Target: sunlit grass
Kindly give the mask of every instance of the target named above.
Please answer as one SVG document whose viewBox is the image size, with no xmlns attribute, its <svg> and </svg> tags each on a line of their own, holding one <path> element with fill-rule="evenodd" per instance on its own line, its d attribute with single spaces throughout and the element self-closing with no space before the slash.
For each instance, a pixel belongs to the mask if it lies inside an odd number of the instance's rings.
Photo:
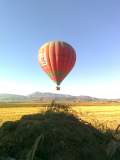
<svg viewBox="0 0 120 160">
<path fill-rule="evenodd" d="M 72 106 L 73 113 L 77 115 L 84 120 L 89 122 L 93 124 L 92 125 L 98 128 L 103 128 L 103 124 L 105 129 L 106 128 L 115 129 L 120 123 L 120 106 L 117 105 L 113 106 L 109 105 L 111 106 Z M 39 113 L 46 109 L 44 108 L 46 107 L 42 107 L 42 104 L 36 103 L 37 104 L 29 103 L 31 104 L 27 104 L 21 103 L 23 104 L 4 104 L 0 105 L 0 124 L 4 123 L 6 121 L 14 121 L 19 119 L 24 115 L 32 114 L 37 113 Z"/>
<path fill-rule="evenodd" d="M 120 106 L 75 106 L 77 107 L 73 107 L 73 111 L 74 109 L 79 116 L 80 113 L 81 118 L 91 123 L 96 127 L 96 126 L 100 126 L 99 127 L 103 125 L 103 123 L 106 128 L 115 129 L 120 123 Z"/>
</svg>

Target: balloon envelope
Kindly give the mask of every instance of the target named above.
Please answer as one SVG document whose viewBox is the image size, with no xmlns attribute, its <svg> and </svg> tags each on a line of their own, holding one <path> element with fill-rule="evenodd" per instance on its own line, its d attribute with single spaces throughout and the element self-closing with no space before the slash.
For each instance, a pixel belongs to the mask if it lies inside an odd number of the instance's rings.
<svg viewBox="0 0 120 160">
<path fill-rule="evenodd" d="M 61 41 L 51 41 L 47 43 L 46 43 L 42 46 L 41 47 L 38 52 L 38 61 L 43 70 L 47 73 L 52 80 L 58 85 L 60 85 L 60 84 L 65 77 L 66 77 L 73 67 L 75 63 L 76 59 L 76 53 L 72 46 L 65 42 Z"/>
</svg>

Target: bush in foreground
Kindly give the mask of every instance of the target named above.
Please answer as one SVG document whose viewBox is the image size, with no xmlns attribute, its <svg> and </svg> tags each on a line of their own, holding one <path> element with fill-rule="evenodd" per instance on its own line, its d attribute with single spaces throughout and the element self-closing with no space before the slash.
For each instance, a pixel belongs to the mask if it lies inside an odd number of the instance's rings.
<svg viewBox="0 0 120 160">
<path fill-rule="evenodd" d="M 61 112 L 54 110 L 49 109 L 48 111 L 43 113 L 39 114 L 24 116 L 19 120 L 15 122 L 8 122 L 4 123 L 0 129 L 0 157 L 11 157 L 17 160 L 74 160 L 106 160 L 105 144 L 107 140 L 106 136 L 98 130 L 85 122 L 79 119 L 72 114 L 62 111 Z"/>
</svg>

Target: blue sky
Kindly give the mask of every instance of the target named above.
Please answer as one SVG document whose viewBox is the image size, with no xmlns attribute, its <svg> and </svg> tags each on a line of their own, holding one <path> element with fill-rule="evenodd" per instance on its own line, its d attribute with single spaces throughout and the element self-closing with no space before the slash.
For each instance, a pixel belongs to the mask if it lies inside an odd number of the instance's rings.
<svg viewBox="0 0 120 160">
<path fill-rule="evenodd" d="M 77 55 L 77 59 L 75 67 L 62 83 L 60 93 L 66 93 L 76 95 L 86 95 L 98 97 L 113 98 L 120 98 L 120 26 L 120 0 L 49 0 L 23 0 L 19 1 L 13 0 L 0 0 L 0 93 L 5 93 L 28 94 L 35 91 L 55 92 L 55 85 L 44 73 L 38 65 L 38 48 L 47 41 L 54 40 L 63 40 L 71 44 L 75 48 Z"/>
</svg>

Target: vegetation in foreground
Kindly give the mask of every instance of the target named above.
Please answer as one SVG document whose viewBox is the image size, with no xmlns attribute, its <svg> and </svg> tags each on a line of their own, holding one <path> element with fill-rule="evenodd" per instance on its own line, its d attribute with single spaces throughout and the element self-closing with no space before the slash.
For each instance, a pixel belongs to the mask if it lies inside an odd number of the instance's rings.
<svg viewBox="0 0 120 160">
<path fill-rule="evenodd" d="M 4 123 L 0 130 L 0 157 L 11 157 L 19 160 L 30 159 L 33 157 L 37 160 L 37 159 L 48 160 L 46 159 L 53 160 L 57 160 L 61 159 L 65 160 L 69 159 L 74 160 L 87 160 L 88 158 L 92 160 L 104 160 L 105 154 L 104 150 L 102 148 L 103 144 L 102 143 L 103 138 L 101 133 L 91 126 L 79 120 L 70 113 L 63 112 L 59 112 L 54 107 L 49 110 L 45 112 L 39 114 L 26 116 L 22 117 L 19 121 L 15 122 L 8 122 Z"/>
<path fill-rule="evenodd" d="M 41 113 L 32 115 L 24 116 L 19 120 L 14 122 L 8 122 L 4 123 L 0 129 L 0 156 L 1 160 L 7 160 L 8 157 L 14 158 L 16 160 L 69 160 L 108 160 L 106 159 L 113 160 L 120 160 L 120 147 L 117 142 L 113 140 L 112 132 L 103 132 L 95 128 L 91 125 L 80 119 L 69 112 L 69 106 L 65 105 L 57 105 L 53 103 L 45 110 L 47 111 Z M 114 143 L 114 148 L 117 147 L 113 151 L 113 141 Z"/>
</svg>

